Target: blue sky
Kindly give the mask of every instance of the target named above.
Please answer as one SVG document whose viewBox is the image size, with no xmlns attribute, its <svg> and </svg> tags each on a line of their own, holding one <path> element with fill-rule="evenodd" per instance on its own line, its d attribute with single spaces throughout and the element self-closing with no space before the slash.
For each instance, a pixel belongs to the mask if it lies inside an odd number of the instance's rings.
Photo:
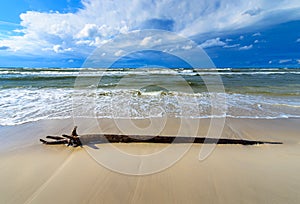
<svg viewBox="0 0 300 204">
<path fill-rule="evenodd" d="M 217 67 L 300 67 L 300 0 L 279 0 L 275 1 L 263 0 L 188 0 L 184 1 L 166 0 L 73 0 L 11 0 L 0 2 L 0 67 L 80 67 L 85 60 L 96 48 L 108 43 L 118 35 L 146 29 L 157 29 L 169 31 L 192 40 L 196 43 L 198 47 L 204 49 L 208 55 Z M 166 39 L 159 39 L 161 44 L 175 46 Z M 185 49 L 181 50 L 188 53 L 189 47 L 185 45 L 175 45 Z M 140 43 L 151 38 L 143 36 Z M 154 54 L 153 62 L 160 61 L 154 58 L 160 55 Z M 121 62 L 126 66 L 126 60 Z"/>
</svg>

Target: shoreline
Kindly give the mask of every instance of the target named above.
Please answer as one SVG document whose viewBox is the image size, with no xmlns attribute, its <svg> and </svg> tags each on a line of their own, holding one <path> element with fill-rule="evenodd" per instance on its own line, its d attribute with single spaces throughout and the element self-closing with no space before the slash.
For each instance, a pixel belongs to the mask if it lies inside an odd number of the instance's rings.
<svg viewBox="0 0 300 204">
<path fill-rule="evenodd" d="M 184 117 L 166 117 L 169 119 L 173 119 L 178 120 L 182 119 L 189 120 L 204 120 L 219 119 L 240 120 L 291 120 L 300 120 L 300 115 L 299 117 L 295 116 L 290 116 L 284 117 L 286 116 L 278 117 L 263 117 L 235 116 L 228 116 L 228 115 L 225 117 L 222 116 L 218 117 L 203 117 L 195 118 L 197 117 L 192 118 Z M 0 129 L 3 128 L 8 127 L 12 127 L 29 124 L 32 123 L 36 123 L 46 121 L 50 121 L 63 120 L 61 121 L 68 120 L 74 120 L 74 117 L 69 116 L 71 117 L 59 118 L 45 118 L 29 121 L 22 122 L 14 124 L 7 124 L 1 125 L 0 123 Z M 100 120 L 98 121 L 105 120 L 134 120 L 138 121 L 139 120 L 160 119 L 162 117 L 156 117 L 136 118 L 115 118 L 107 117 L 95 118 L 84 117 L 80 118 L 76 118 L 75 120 Z"/>
</svg>

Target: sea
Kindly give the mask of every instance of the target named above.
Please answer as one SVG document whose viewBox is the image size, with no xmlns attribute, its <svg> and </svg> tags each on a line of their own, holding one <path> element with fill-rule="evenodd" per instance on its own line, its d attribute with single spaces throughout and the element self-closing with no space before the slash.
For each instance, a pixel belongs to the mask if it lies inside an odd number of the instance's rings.
<svg viewBox="0 0 300 204">
<path fill-rule="evenodd" d="M 189 69 L 179 68 L 175 69 L 157 68 L 117 68 L 113 69 L 93 68 L 0 68 L 0 126 L 15 125 L 45 119 L 57 119 L 77 117 L 88 118 L 92 117 L 101 118 L 135 118 L 168 117 L 205 118 L 222 117 L 275 119 L 273 118 L 300 118 L 300 68 L 247 68 L 239 69 L 235 68 L 209 69 Z"/>
</svg>

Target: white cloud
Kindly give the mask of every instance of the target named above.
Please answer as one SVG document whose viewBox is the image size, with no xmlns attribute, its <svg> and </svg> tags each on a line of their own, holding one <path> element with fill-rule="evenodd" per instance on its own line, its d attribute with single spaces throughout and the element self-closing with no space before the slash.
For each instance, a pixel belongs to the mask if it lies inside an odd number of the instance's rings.
<svg viewBox="0 0 300 204">
<path fill-rule="evenodd" d="M 188 16 L 193 16 L 197 15 L 194 8 L 198 8 L 198 13 L 202 13 L 203 15 L 197 18 L 190 18 L 190 23 L 186 22 L 187 26 L 182 32 L 184 34 L 189 36 L 201 33 L 205 33 L 223 31 L 229 31 L 243 28 L 254 25 L 257 27 L 267 25 L 281 23 L 294 19 L 299 19 L 300 15 L 299 11 L 300 1 L 296 0 L 287 1 L 287 0 L 276 1 L 262 0 L 243 1 L 237 0 L 225 0 L 219 1 L 215 0 L 207 1 L 198 1 L 198 6 L 191 8 Z M 186 15 L 183 19 L 188 19 Z M 280 16 L 275 14 L 280 13 Z M 205 9 L 204 12 L 201 8 Z"/>
<path fill-rule="evenodd" d="M 122 56 L 125 52 L 122 50 L 119 50 L 113 54 L 118 57 Z"/>
<path fill-rule="evenodd" d="M 191 45 L 186 45 L 182 46 L 182 49 L 187 50 L 189 50 L 193 48 L 193 46 Z"/>
<path fill-rule="evenodd" d="M 300 42 L 300 38 L 296 40 L 296 42 Z"/>
<path fill-rule="evenodd" d="M 224 48 L 235 48 L 240 46 L 240 44 L 234 44 L 230 45 L 225 45 Z"/>
<path fill-rule="evenodd" d="M 61 53 L 73 51 L 73 49 L 71 48 L 64 48 L 60 45 L 54 45 L 53 47 L 53 51 L 56 53 Z"/>
<path fill-rule="evenodd" d="M 53 51 L 57 53 L 64 51 L 63 50 L 63 48 L 59 45 L 54 45 L 53 47 Z"/>
<path fill-rule="evenodd" d="M 113 37 L 121 33 L 126 33 L 129 31 L 141 29 L 144 22 L 152 22 L 151 19 L 164 19 L 169 21 L 152 21 L 156 23 L 171 22 L 173 31 L 187 37 L 205 33 L 216 32 L 231 31 L 259 24 L 274 24 L 286 21 L 300 18 L 300 13 L 295 10 L 300 7 L 300 0 L 284 0 L 280 1 L 258 0 L 249 1 L 233 0 L 205 0 L 201 1 L 197 0 L 181 1 L 162 0 L 153 2 L 148 0 L 134 0 L 130 1 L 118 0 L 110 1 L 88 0 L 82 0 L 84 7 L 75 13 L 45 13 L 34 11 L 29 11 L 20 15 L 22 28 L 17 31 L 23 33 L 23 36 L 13 36 L 0 40 L 1 46 L 10 47 L 11 52 L 43 55 L 47 52 L 58 52 L 72 50 L 77 53 L 85 53 L 88 48 L 92 48 L 103 44 Z M 226 43 L 217 39 L 213 39 L 206 42 L 201 46 L 207 47 L 212 46 L 225 46 Z M 276 13 L 281 13 L 280 17 L 274 17 Z M 59 48 L 55 45 L 61 45 L 62 49 Z M 158 25 L 151 25 L 153 26 L 162 27 Z"/>
<path fill-rule="evenodd" d="M 74 43 L 77 45 L 89 45 L 93 42 L 90 40 L 79 40 Z"/>
<path fill-rule="evenodd" d="M 162 43 L 162 39 L 158 39 L 154 41 L 154 44 L 161 44 Z"/>
<path fill-rule="evenodd" d="M 147 36 L 149 37 L 145 37 L 141 42 L 140 45 L 142 46 L 146 46 L 151 42 L 152 38 L 151 36 Z"/>
<path fill-rule="evenodd" d="M 252 43 L 251 45 L 240 47 L 239 50 L 249 50 L 253 48 L 253 47 Z"/>
<path fill-rule="evenodd" d="M 202 48 L 207 48 L 211 47 L 224 46 L 227 44 L 219 39 L 221 38 L 214 38 L 216 39 L 211 39 L 206 41 L 199 46 Z"/>
<path fill-rule="evenodd" d="M 297 60 L 298 64 L 300 64 L 300 59 Z"/>
<path fill-rule="evenodd" d="M 239 48 L 239 50 L 249 50 L 253 48 L 253 47 L 252 43 L 251 45 L 247 45 Z"/>
<path fill-rule="evenodd" d="M 255 44 L 260 43 L 266 43 L 267 41 L 263 39 L 261 40 L 255 40 L 254 42 Z"/>
<path fill-rule="evenodd" d="M 278 63 L 282 64 L 287 63 L 292 61 L 292 59 L 283 59 L 278 61 L 280 62 Z"/>
<path fill-rule="evenodd" d="M 95 37 L 98 33 L 98 29 L 99 29 L 97 25 L 93 24 L 85 24 L 84 28 L 76 35 L 76 38 L 90 38 Z"/>
<path fill-rule="evenodd" d="M 151 46 L 158 45 L 162 43 L 162 39 L 158 38 L 154 38 L 153 36 L 149 36 L 145 37 L 141 40 L 140 45 L 141 46 Z"/>
<path fill-rule="evenodd" d="M 252 35 L 253 37 L 257 36 L 261 36 L 261 34 L 262 33 L 259 32 L 255 33 Z"/>
<path fill-rule="evenodd" d="M 71 48 L 65 48 L 61 45 L 57 44 L 58 45 L 55 45 L 51 47 L 42 48 L 42 51 L 50 51 L 56 53 L 61 53 L 70 52 L 74 50 Z"/>
</svg>

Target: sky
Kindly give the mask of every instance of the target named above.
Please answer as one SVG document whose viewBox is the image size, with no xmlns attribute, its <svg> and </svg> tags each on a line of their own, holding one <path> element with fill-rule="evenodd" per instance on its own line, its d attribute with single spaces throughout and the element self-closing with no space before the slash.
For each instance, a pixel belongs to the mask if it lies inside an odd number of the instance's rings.
<svg viewBox="0 0 300 204">
<path fill-rule="evenodd" d="M 169 32 L 189 40 L 174 43 L 170 35 L 162 34 L 162 38 L 155 38 L 149 34 L 129 39 L 133 41 L 126 40 L 126 46 L 134 46 L 138 40 L 140 45 L 149 45 L 142 58 L 145 62 L 145 55 L 150 57 L 146 60 L 150 65 L 152 56 L 155 63 L 160 56 L 157 52 L 149 52 L 149 48 L 154 49 L 163 45 L 166 51 L 176 49 L 186 53 L 196 47 L 205 51 L 216 67 L 300 67 L 300 0 L 252 0 L 246 1 L 240 0 L 92 0 L 11 0 L 0 2 L 0 67 L 81 67 L 89 56 L 98 49 L 110 43 L 119 36 L 125 37 L 137 32 L 152 29 L 164 32 Z M 128 59 L 128 65 L 124 59 L 121 66 L 132 66 L 130 58 L 122 55 L 122 48 L 125 43 L 121 41 L 117 46 L 121 48 L 112 54 Z M 178 59 L 175 55 L 175 60 L 172 66 L 176 66 Z M 190 39 L 194 43 L 186 44 Z M 178 66 L 184 66 L 185 63 L 179 63 Z M 143 52 L 137 51 L 139 57 Z M 161 66 L 168 66 L 162 62 Z"/>
</svg>

